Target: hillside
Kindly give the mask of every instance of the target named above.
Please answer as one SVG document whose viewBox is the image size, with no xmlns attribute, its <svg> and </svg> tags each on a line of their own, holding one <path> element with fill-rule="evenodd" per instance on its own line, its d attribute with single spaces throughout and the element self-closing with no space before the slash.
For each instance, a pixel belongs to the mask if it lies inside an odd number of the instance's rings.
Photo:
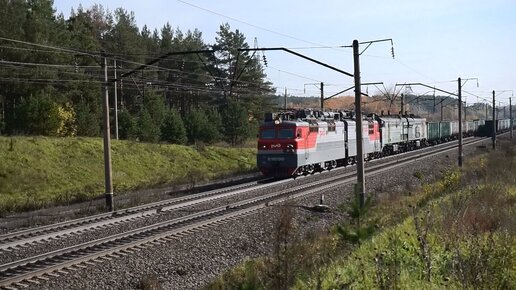
<svg viewBox="0 0 516 290">
<path fill-rule="evenodd" d="M 441 119 L 441 101 L 443 105 L 442 120 L 454 120 L 458 118 L 457 101 L 456 99 L 444 96 L 435 96 L 435 103 L 434 96 L 428 95 L 419 96 L 409 95 L 405 97 L 405 111 L 409 113 L 424 117 L 432 121 L 437 121 Z M 398 114 L 401 109 L 401 96 L 389 100 L 383 96 L 374 96 L 369 98 L 362 97 L 362 110 L 367 114 L 372 113 L 381 114 L 382 110 L 385 113 Z M 483 103 L 468 104 L 463 113 L 467 120 L 484 119 L 491 119 L 492 113 L 492 107 Z M 316 109 L 320 107 L 320 98 L 316 97 L 303 97 L 289 96 L 287 99 L 287 107 L 296 109 L 301 108 L 312 108 Z M 323 108 L 334 110 L 354 110 L 354 96 L 339 96 L 326 101 Z M 509 109 L 502 107 L 497 109 L 499 118 L 509 118 Z M 273 102 L 278 109 L 284 107 L 284 97 L 276 96 Z"/>
<path fill-rule="evenodd" d="M 10 211 L 28 210 L 56 204 L 62 204 L 95 198 L 104 194 L 104 171 L 102 139 L 92 138 L 0 137 L 0 200 L 0 215 Z M 184 184 L 202 181 L 241 172 L 249 172 L 256 168 L 254 148 L 235 148 L 208 146 L 190 146 L 141 143 L 130 141 L 120 141 L 112 140 L 113 180 L 115 195 L 132 189 L 170 184 Z"/>
</svg>

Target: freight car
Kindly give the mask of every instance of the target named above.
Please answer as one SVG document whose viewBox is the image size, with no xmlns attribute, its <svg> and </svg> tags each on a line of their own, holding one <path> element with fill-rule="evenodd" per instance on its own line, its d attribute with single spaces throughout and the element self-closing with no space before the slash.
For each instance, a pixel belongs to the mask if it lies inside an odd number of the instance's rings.
<svg viewBox="0 0 516 290">
<path fill-rule="evenodd" d="M 427 138 L 427 134 L 426 119 L 417 117 L 413 115 L 404 116 L 398 115 L 390 116 L 392 115 L 382 116 L 384 115 L 378 116 L 373 114 L 369 116 L 373 116 L 381 125 L 380 129 L 382 148 L 382 155 L 389 155 L 416 149 L 424 145 Z"/>
<path fill-rule="evenodd" d="M 479 131 L 479 136 L 491 137 L 493 134 L 493 120 L 485 120 L 484 124 L 479 126 L 478 133 Z M 510 127 L 511 120 L 509 119 L 498 119 L 500 120 L 495 120 L 495 127 L 496 133 L 502 133 L 508 131 L 509 131 Z"/>
</svg>

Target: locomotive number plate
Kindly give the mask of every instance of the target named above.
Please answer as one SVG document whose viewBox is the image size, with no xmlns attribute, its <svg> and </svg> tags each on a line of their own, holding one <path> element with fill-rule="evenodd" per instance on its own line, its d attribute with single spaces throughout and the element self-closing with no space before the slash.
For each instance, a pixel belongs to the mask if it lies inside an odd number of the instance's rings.
<svg viewBox="0 0 516 290">
<path fill-rule="evenodd" d="M 268 161 L 283 161 L 286 159 L 283 157 L 268 157 Z"/>
</svg>

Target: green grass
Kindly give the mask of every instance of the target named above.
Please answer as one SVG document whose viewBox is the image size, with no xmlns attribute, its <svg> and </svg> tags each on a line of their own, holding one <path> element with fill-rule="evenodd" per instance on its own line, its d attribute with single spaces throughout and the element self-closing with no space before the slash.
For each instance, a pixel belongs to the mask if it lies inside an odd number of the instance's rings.
<svg viewBox="0 0 516 290">
<path fill-rule="evenodd" d="M 94 198 L 104 194 L 104 167 L 102 138 L 92 138 L 0 137 L 0 213 L 33 209 L 58 204 L 62 204 Z M 113 182 L 115 194 L 129 190 L 168 184 L 190 184 L 240 172 L 249 172 L 256 169 L 255 156 L 256 150 L 252 148 L 237 148 L 202 146 L 186 146 L 163 144 L 153 144 L 112 140 L 112 151 Z"/>
<path fill-rule="evenodd" d="M 386 202 L 377 206 L 374 219 L 384 230 L 362 244 L 348 255 L 334 260 L 323 279 L 322 289 L 477 289 L 516 289 L 516 223 L 514 222 L 516 197 L 516 149 L 513 144 L 488 155 L 471 160 L 468 167 L 461 171 L 455 170 L 446 172 L 441 179 L 430 185 L 423 186 L 418 194 L 401 198 L 393 203 Z M 315 278 L 299 279 L 293 289 L 306 289 L 315 284 Z"/>
<path fill-rule="evenodd" d="M 470 159 L 462 170 L 455 168 L 445 170 L 437 180 L 425 182 L 422 173 L 413 174 L 422 184 L 416 192 L 407 187 L 406 192 L 393 194 L 388 192 L 374 200 L 366 215 L 360 220 L 361 228 L 367 228 L 372 224 L 377 231 L 370 237 L 365 237 L 356 242 L 349 239 L 336 228 L 325 235 L 308 240 L 286 242 L 272 238 L 271 249 L 274 255 L 248 261 L 214 280 L 206 289 L 516 289 L 516 206 L 516 145 L 505 142 L 497 151 L 478 155 Z M 344 220 L 341 226 L 354 230 L 357 226 L 356 219 L 353 224 Z M 277 229 L 287 222 L 279 218 L 274 225 Z"/>
</svg>

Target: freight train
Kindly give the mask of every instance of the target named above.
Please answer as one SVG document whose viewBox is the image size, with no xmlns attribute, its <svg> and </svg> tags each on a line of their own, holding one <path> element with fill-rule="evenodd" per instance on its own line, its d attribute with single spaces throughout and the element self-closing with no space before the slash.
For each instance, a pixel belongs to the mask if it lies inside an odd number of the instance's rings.
<svg viewBox="0 0 516 290">
<path fill-rule="evenodd" d="M 287 177 L 311 174 L 325 170 L 330 170 L 339 166 L 347 166 L 355 163 L 357 154 L 356 137 L 356 120 L 351 112 L 340 111 L 336 112 L 327 112 L 308 110 L 293 110 L 266 114 L 265 119 L 259 130 L 257 165 L 265 177 Z M 364 157 L 366 161 L 381 157 L 413 150 L 432 145 L 453 140 L 458 138 L 458 121 L 427 122 L 425 118 L 412 115 L 382 115 L 371 114 L 363 119 L 362 125 Z M 494 121 L 474 120 L 476 121 L 463 121 L 463 136 L 469 136 L 478 135 L 491 136 Z M 510 129 L 510 119 L 496 120 L 497 132 L 505 131 Z"/>
</svg>

